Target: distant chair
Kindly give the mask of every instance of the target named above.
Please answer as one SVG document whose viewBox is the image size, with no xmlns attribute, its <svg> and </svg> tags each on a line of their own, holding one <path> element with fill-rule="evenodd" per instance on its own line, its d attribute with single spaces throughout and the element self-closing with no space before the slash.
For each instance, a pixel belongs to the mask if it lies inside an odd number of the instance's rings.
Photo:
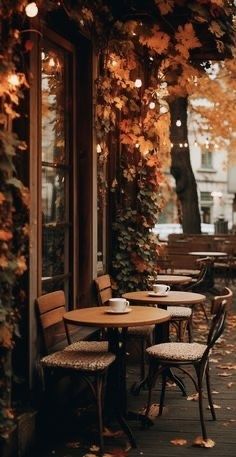
<svg viewBox="0 0 236 457">
<path fill-rule="evenodd" d="M 103 429 L 102 398 L 108 369 L 115 359 L 115 355 L 108 352 L 108 346 L 107 342 L 89 341 L 80 341 L 67 345 L 67 341 L 66 334 L 69 338 L 69 330 L 65 331 L 63 320 L 63 316 L 65 312 L 65 296 L 64 291 L 60 290 L 40 296 L 36 300 L 36 308 L 38 315 L 43 338 L 44 348 L 44 352 L 49 355 L 42 357 L 40 361 L 46 376 L 46 381 L 53 375 L 58 379 L 64 376 L 78 376 L 84 380 L 89 387 L 96 401 L 98 418 L 99 442 L 101 455 L 103 455 L 104 448 L 103 437 Z M 65 347 L 61 350 L 52 352 L 53 348 L 60 343 Z M 46 387 L 50 383 L 46 382 Z"/>
<path fill-rule="evenodd" d="M 213 299 L 213 311 L 215 312 L 209 332 L 206 344 L 174 342 L 165 343 L 152 346 L 147 349 L 147 353 L 149 357 L 149 375 L 148 379 L 149 389 L 147 406 L 145 416 L 148 417 L 151 405 L 152 396 L 152 392 L 156 382 L 158 375 L 162 375 L 162 387 L 160 399 L 159 416 L 163 411 L 167 376 L 166 369 L 177 368 L 190 377 L 193 382 L 198 394 L 199 412 L 203 439 L 207 440 L 207 434 L 204 420 L 203 405 L 203 381 L 206 377 L 207 391 L 209 404 L 213 420 L 217 420 L 211 394 L 209 364 L 209 356 L 214 345 L 222 334 L 224 329 L 227 309 L 232 300 L 232 290 L 226 289 L 224 294 Z M 191 366 L 195 369 L 196 378 L 184 368 Z M 143 420 L 143 425 L 146 426 L 151 422 Z"/>
</svg>

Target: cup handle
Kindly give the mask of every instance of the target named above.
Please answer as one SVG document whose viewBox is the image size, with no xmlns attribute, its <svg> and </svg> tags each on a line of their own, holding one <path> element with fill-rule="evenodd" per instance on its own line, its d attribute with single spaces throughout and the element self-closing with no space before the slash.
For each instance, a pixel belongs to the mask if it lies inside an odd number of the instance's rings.
<svg viewBox="0 0 236 457">
<path fill-rule="evenodd" d="M 130 304 L 130 303 L 127 299 L 126 301 L 126 306 L 127 308 Z"/>
<path fill-rule="evenodd" d="M 166 289 L 167 292 L 170 291 L 170 286 L 167 286 L 167 291 Z"/>
</svg>

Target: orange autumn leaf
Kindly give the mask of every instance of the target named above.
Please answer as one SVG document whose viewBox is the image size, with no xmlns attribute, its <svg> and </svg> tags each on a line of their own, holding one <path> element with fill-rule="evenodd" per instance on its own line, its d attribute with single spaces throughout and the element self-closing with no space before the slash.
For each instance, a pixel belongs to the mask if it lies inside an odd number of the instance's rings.
<svg viewBox="0 0 236 457">
<path fill-rule="evenodd" d="M 7 241 L 11 240 L 13 236 L 11 232 L 3 230 L 0 230 L 0 240 L 3 241 Z"/>
<path fill-rule="evenodd" d="M 7 325 L 3 325 L 3 323 L 0 327 L 0 345 L 5 348 L 10 349 L 11 349 L 13 345 L 12 338 L 12 329 Z"/>
<path fill-rule="evenodd" d="M 199 436 L 194 439 L 196 440 L 194 440 L 192 445 L 195 446 L 200 447 L 211 448 L 215 446 L 215 442 L 213 440 L 209 439 L 205 440 L 200 436 Z"/>
<path fill-rule="evenodd" d="M 160 11 L 161 15 L 165 15 L 173 11 L 174 5 L 174 0 L 155 0 L 155 2 Z"/>
<path fill-rule="evenodd" d="M 175 47 L 178 52 L 185 58 L 188 59 L 189 55 L 189 50 L 194 48 L 201 47 L 201 43 L 197 37 L 191 23 L 187 23 L 183 26 L 179 26 L 175 36 L 177 43 Z"/>
<path fill-rule="evenodd" d="M 182 438 L 177 438 L 170 441 L 170 443 L 174 445 L 181 446 L 185 445 L 187 444 L 187 440 Z"/>
<path fill-rule="evenodd" d="M 150 156 L 146 162 L 146 165 L 150 167 L 154 167 L 158 165 L 158 160 L 156 156 L 152 155 L 151 158 Z"/>
<path fill-rule="evenodd" d="M 166 53 L 168 49 L 170 38 L 171 37 L 164 32 L 163 31 L 162 32 L 156 24 L 151 30 L 151 34 L 148 36 L 141 35 L 139 39 L 140 43 L 147 46 L 149 48 L 156 52 L 156 53 L 161 54 Z"/>
</svg>

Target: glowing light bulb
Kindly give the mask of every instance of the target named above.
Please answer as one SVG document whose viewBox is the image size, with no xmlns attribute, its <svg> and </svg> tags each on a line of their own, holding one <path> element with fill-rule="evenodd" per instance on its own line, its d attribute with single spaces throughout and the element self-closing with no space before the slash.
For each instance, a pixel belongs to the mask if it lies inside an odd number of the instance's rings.
<svg viewBox="0 0 236 457">
<path fill-rule="evenodd" d="M 100 144 L 97 144 L 97 145 L 96 149 L 97 153 L 101 153 L 102 150 Z"/>
<path fill-rule="evenodd" d="M 34 2 L 30 2 L 25 8 L 25 12 L 28 17 L 32 18 L 36 16 L 37 16 L 38 12 L 38 8 L 36 3 Z"/>
<path fill-rule="evenodd" d="M 182 148 L 183 148 L 183 143 L 179 143 L 179 147 Z"/>
<path fill-rule="evenodd" d="M 180 119 L 177 119 L 176 124 L 177 127 L 179 127 L 183 124 L 182 123 Z"/>
<path fill-rule="evenodd" d="M 154 59 L 151 55 L 149 58 L 150 61 L 153 61 Z"/>
<path fill-rule="evenodd" d="M 155 109 L 155 105 L 156 107 L 155 102 L 151 101 L 149 104 L 149 108 L 151 109 Z"/>
<path fill-rule="evenodd" d="M 136 143 L 135 146 L 137 148 L 139 148 L 139 143 Z"/>
<path fill-rule="evenodd" d="M 20 80 L 17 74 L 13 74 L 13 73 L 9 75 L 7 79 L 9 84 L 15 87 L 20 85 Z"/>
<path fill-rule="evenodd" d="M 197 141 L 195 139 L 194 144 L 194 146 L 197 147 L 198 145 Z"/>
<path fill-rule="evenodd" d="M 134 87 L 140 88 L 142 85 L 142 80 L 140 79 L 136 79 L 134 85 L 136 86 Z"/>
<path fill-rule="evenodd" d="M 171 142 L 170 145 L 172 149 L 174 145 L 174 144 Z"/>
<path fill-rule="evenodd" d="M 112 60 L 112 66 L 116 66 L 117 65 L 117 61 L 116 60 Z"/>
<path fill-rule="evenodd" d="M 188 147 L 188 143 L 186 141 L 184 144 L 184 147 Z"/>
<path fill-rule="evenodd" d="M 42 51 L 41 54 L 41 59 L 44 60 L 46 56 L 44 51 Z"/>
</svg>

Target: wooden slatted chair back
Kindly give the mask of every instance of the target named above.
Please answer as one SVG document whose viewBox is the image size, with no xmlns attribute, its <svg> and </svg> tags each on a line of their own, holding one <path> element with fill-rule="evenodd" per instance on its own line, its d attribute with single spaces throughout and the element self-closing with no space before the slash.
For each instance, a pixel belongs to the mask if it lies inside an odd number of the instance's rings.
<svg viewBox="0 0 236 457">
<path fill-rule="evenodd" d="M 111 279 L 109 273 L 98 277 L 94 280 L 96 288 L 98 301 L 98 305 L 101 306 L 105 305 L 112 296 L 112 290 Z"/>
<path fill-rule="evenodd" d="M 63 316 L 66 310 L 65 303 L 65 296 L 64 291 L 58 290 L 41 296 L 36 299 L 36 309 L 39 319 L 42 336 L 44 347 L 45 352 L 48 353 L 54 352 L 55 348 L 61 348 L 61 346 L 67 344 L 64 322 L 63 321 Z"/>
<path fill-rule="evenodd" d="M 232 304 L 233 296 L 232 290 L 227 287 L 225 287 L 220 294 L 216 296 L 212 299 L 211 308 L 211 314 L 215 315 L 218 311 L 218 309 L 221 305 L 223 299 L 226 304 L 227 309 L 229 309 Z"/>
</svg>

